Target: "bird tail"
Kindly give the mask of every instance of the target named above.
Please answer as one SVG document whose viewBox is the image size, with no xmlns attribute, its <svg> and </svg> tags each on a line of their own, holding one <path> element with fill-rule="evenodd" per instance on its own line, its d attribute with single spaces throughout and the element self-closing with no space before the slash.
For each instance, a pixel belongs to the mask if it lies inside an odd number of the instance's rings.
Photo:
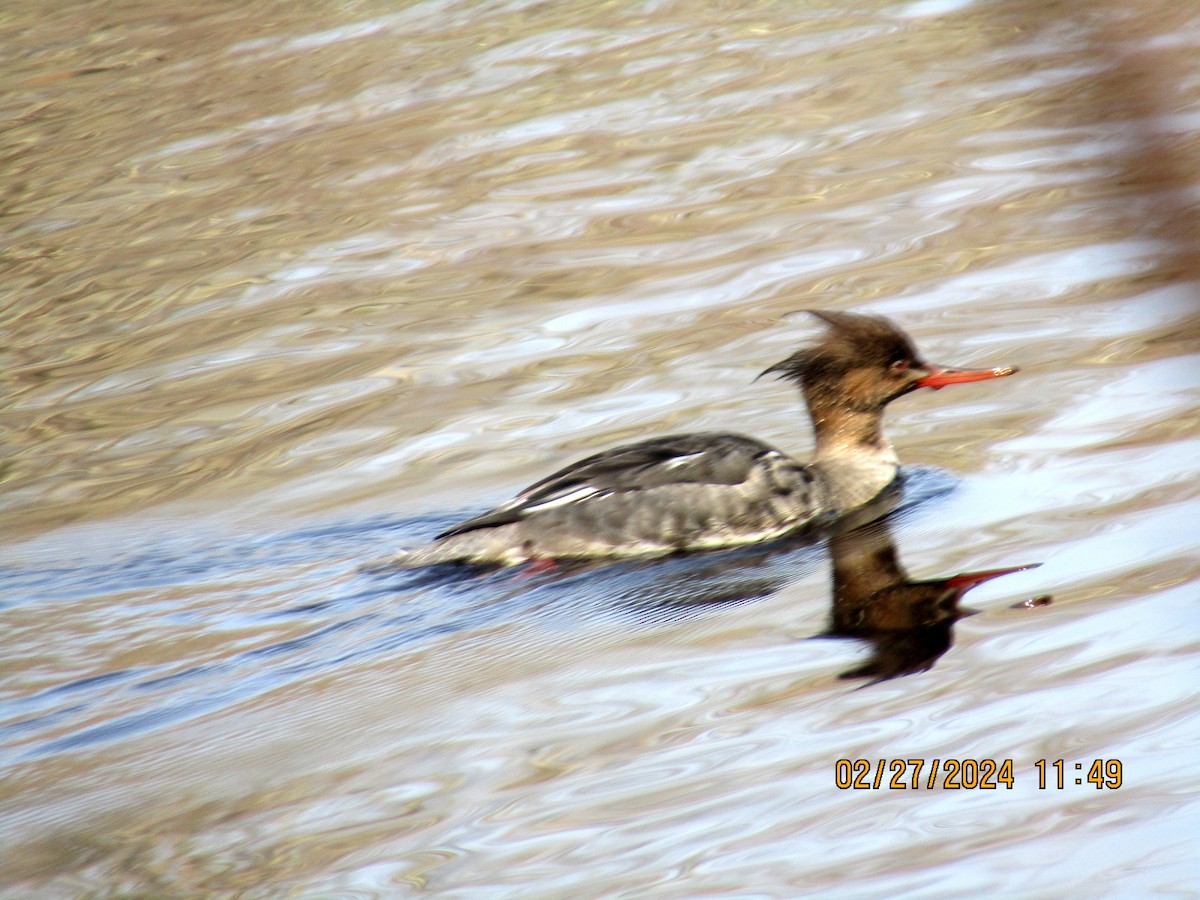
<svg viewBox="0 0 1200 900">
<path fill-rule="evenodd" d="M 481 529 L 450 536 L 419 547 L 403 549 L 390 556 L 364 566 L 365 571 L 408 570 L 447 563 L 486 563 L 511 565 L 525 560 L 515 557 L 511 558 L 501 550 L 502 542 L 497 540 L 498 535 L 492 533 L 497 529 Z"/>
</svg>

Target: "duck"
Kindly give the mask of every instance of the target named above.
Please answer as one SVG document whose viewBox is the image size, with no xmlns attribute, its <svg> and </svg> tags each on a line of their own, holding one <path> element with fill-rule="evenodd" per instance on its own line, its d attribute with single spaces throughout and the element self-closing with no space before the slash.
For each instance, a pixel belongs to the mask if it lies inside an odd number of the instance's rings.
<svg viewBox="0 0 1200 900">
<path fill-rule="evenodd" d="M 969 370 L 926 363 L 904 330 L 884 316 L 842 311 L 804 310 L 826 326 L 819 340 L 801 347 L 757 376 L 775 376 L 799 387 L 816 439 L 812 460 L 804 462 L 757 438 L 729 432 L 696 432 L 656 437 L 604 450 L 567 465 L 531 485 L 503 504 L 445 529 L 424 546 L 398 552 L 388 562 L 406 569 L 449 563 L 504 566 L 659 556 L 727 549 L 772 540 L 829 525 L 870 503 L 897 480 L 901 462 L 883 430 L 884 409 L 893 401 L 914 391 L 1005 377 L 1018 371 L 1013 366 Z"/>
</svg>

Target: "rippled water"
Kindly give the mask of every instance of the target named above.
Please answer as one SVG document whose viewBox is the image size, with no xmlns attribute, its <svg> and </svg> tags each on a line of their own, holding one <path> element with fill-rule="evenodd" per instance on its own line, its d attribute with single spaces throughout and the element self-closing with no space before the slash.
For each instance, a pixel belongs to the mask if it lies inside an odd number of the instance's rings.
<svg viewBox="0 0 1200 900">
<path fill-rule="evenodd" d="M 5 895 L 593 896 L 1062 894 L 1086 883 L 1115 896 L 1194 891 L 1200 866 L 1200 583 L 1197 472 L 1200 96 L 1200 18 L 1184 3 L 1115 8 L 1014 3 L 607 3 L 431 2 L 221 5 L 169 11 L 145 4 L 33 3 L 6 12 L 2 143 L 3 529 L 0 837 Z M 574 457 L 618 442 L 681 430 L 736 429 L 803 454 L 811 439 L 791 389 L 753 377 L 809 334 L 808 307 L 866 310 L 895 317 L 939 363 L 1021 366 L 1018 377 L 903 398 L 889 412 L 889 433 L 909 467 L 902 506 L 884 525 L 840 539 L 574 572 L 370 573 L 361 565 L 493 504 Z M 1012 759 L 1013 789 L 838 789 L 837 759 Z M 971 570 L 1044 563 L 984 584 L 936 623 L 895 631 L 909 608 L 846 589 L 856 559 L 887 554 L 876 586 L 902 587 Z M 1099 789 L 1083 780 L 1093 759 L 1122 761 L 1122 787 Z M 1036 761 L 1064 759 L 1064 786 L 1039 789 Z M 854 608 L 892 630 L 838 637 Z"/>
</svg>

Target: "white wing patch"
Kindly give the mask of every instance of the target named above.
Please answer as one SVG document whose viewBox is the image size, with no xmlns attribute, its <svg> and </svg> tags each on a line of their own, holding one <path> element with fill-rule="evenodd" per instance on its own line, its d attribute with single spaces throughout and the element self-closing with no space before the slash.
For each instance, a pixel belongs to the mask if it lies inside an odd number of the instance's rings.
<svg viewBox="0 0 1200 900">
<path fill-rule="evenodd" d="M 661 467 L 665 469 L 675 468 L 685 464 L 704 455 L 704 451 L 678 456 L 662 463 Z"/>
<path fill-rule="evenodd" d="M 602 490 L 590 485 L 583 485 L 567 492 L 547 499 L 538 503 L 524 507 L 521 512 L 525 514 L 543 511 L 583 501 L 583 500 L 608 495 L 610 491 Z"/>
</svg>

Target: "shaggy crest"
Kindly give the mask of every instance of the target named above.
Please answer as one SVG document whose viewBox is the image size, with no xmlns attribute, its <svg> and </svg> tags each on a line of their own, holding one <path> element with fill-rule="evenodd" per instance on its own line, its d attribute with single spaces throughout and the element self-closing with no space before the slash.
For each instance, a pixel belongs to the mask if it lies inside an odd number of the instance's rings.
<svg viewBox="0 0 1200 900">
<path fill-rule="evenodd" d="M 829 327 L 818 343 L 800 349 L 787 358 L 765 370 L 759 377 L 770 374 L 799 383 L 820 381 L 843 374 L 851 368 L 875 366 L 886 367 L 902 361 L 913 367 L 925 367 L 908 336 L 891 321 L 881 316 L 817 310 L 804 310 L 820 319 Z"/>
</svg>

